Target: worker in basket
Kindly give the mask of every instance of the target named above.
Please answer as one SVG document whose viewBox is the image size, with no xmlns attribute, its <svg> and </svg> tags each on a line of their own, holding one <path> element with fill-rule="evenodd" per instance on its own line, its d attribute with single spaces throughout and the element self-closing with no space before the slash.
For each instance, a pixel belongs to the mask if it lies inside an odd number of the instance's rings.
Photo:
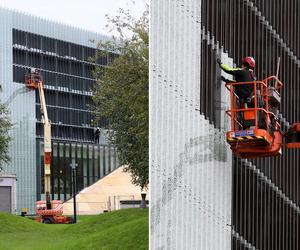
<svg viewBox="0 0 300 250">
<path fill-rule="evenodd" d="M 31 78 L 33 79 L 31 79 L 34 84 L 38 84 L 41 78 L 40 75 L 40 71 L 38 69 L 34 68 L 30 68 L 30 72 L 28 73 L 31 73 Z"/>
<path fill-rule="evenodd" d="M 241 68 L 233 68 L 225 64 L 224 65 L 218 57 L 217 62 L 222 70 L 227 73 L 234 76 L 234 81 L 226 79 L 222 75 L 221 80 L 228 82 L 252 82 L 256 80 L 254 75 L 255 61 L 253 57 L 245 57 L 242 62 Z M 250 108 L 254 107 L 253 95 L 254 91 L 253 88 L 253 84 L 243 84 L 241 85 L 237 85 L 234 87 L 234 91 L 238 98 L 237 103 L 237 108 Z M 246 129 L 253 125 L 253 120 L 249 121 L 245 121 L 244 116 L 244 112 L 240 112 L 237 116 L 239 123 L 243 125 L 241 129 Z M 258 100 L 258 105 L 261 105 Z M 263 122 L 258 122 L 261 124 Z"/>
</svg>

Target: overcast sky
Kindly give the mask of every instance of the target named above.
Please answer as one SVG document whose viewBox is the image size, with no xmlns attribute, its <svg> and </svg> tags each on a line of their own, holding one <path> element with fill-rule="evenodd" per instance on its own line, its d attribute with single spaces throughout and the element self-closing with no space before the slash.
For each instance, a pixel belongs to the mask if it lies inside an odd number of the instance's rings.
<svg viewBox="0 0 300 250">
<path fill-rule="evenodd" d="M 108 14 L 113 16 L 117 14 L 119 8 L 123 8 L 127 9 L 131 0 L 60 0 L 0 0 L 0 6 L 19 10 L 52 20 L 93 31 L 104 34 L 108 34 L 105 27 L 106 23 L 105 15 Z M 135 5 L 131 7 L 133 15 L 139 17 L 144 9 L 146 0 L 135 0 Z"/>
</svg>

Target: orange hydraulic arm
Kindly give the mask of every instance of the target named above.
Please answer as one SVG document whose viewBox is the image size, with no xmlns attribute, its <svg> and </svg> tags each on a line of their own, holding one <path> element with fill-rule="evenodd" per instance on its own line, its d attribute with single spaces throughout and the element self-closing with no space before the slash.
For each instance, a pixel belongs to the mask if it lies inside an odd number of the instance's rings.
<svg viewBox="0 0 300 250">
<path fill-rule="evenodd" d="M 26 74 L 25 80 L 27 87 L 33 89 L 38 89 L 41 107 L 42 121 L 44 125 L 44 186 L 46 197 L 47 208 L 50 209 L 51 207 L 50 195 L 51 185 L 51 177 L 50 179 L 51 173 L 50 167 L 51 161 L 51 125 L 48 116 L 45 98 L 43 86 L 43 79 L 41 75 L 37 70 L 33 69 L 31 69 L 31 73 L 27 75 Z"/>
</svg>

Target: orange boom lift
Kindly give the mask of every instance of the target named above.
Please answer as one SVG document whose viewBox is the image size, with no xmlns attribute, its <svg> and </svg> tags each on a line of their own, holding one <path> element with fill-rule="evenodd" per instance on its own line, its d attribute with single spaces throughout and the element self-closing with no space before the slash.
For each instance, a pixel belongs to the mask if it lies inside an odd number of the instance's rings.
<svg viewBox="0 0 300 250">
<path fill-rule="evenodd" d="M 44 125 L 44 185 L 46 201 L 37 201 L 36 206 L 37 221 L 49 224 L 61 223 L 65 224 L 68 223 L 72 223 L 72 218 L 63 216 L 62 204 L 60 200 L 55 200 L 51 201 L 50 193 L 51 189 L 51 171 L 50 167 L 51 163 L 51 124 L 48 116 L 45 98 L 43 84 L 43 79 L 41 73 L 35 69 L 31 69 L 31 72 L 25 76 L 25 83 L 27 87 L 33 90 L 38 89 L 41 107 L 42 121 Z"/>
<path fill-rule="evenodd" d="M 261 81 L 247 82 L 238 82 L 226 83 L 226 87 L 230 92 L 230 109 L 225 112 L 230 116 L 231 124 L 231 130 L 226 133 L 227 142 L 229 143 L 234 154 L 241 158 L 251 158 L 275 156 L 279 155 L 281 152 L 281 147 L 285 138 L 286 148 L 300 148 L 300 123 L 294 124 L 286 133 L 282 133 L 278 117 L 280 104 L 280 88 L 284 86 L 281 81 L 275 76 L 271 76 Z M 234 91 L 235 86 L 245 84 L 252 85 L 253 89 L 253 97 L 246 102 L 241 103 Z"/>
</svg>

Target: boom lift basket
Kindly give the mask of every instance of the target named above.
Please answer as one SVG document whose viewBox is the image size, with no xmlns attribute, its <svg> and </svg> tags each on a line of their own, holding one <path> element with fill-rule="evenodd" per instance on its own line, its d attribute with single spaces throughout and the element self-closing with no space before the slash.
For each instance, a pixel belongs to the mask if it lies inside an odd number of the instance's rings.
<svg viewBox="0 0 300 250">
<path fill-rule="evenodd" d="M 225 112 L 230 116 L 231 124 L 231 130 L 226 133 L 227 142 L 229 143 L 233 152 L 241 158 L 251 158 L 273 156 L 280 154 L 280 152 L 282 141 L 282 135 L 280 131 L 280 125 L 276 119 L 276 113 L 279 107 L 280 101 L 280 95 L 277 90 L 283 85 L 275 76 L 271 76 L 261 81 L 245 82 L 237 82 L 227 83 L 226 87 L 230 92 L 230 109 Z M 254 90 L 252 97 L 245 100 L 240 100 L 234 91 L 237 86 L 242 87 L 242 85 L 247 85 Z M 272 103 L 268 101 L 272 97 Z M 274 84 L 277 88 L 271 86 Z"/>
<path fill-rule="evenodd" d="M 39 72 L 35 72 L 33 73 L 32 73 L 25 75 L 25 83 L 28 88 L 33 89 L 38 89 L 38 85 L 42 83 L 43 80 L 41 74 L 37 73 Z"/>
</svg>

